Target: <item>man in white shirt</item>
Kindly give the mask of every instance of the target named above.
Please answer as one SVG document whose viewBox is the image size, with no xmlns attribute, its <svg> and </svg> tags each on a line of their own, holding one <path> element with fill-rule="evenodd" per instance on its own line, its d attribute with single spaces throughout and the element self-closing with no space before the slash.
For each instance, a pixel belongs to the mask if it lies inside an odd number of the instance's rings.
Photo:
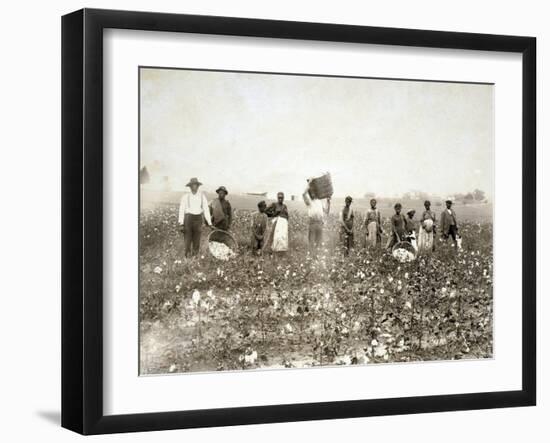
<svg viewBox="0 0 550 443">
<path fill-rule="evenodd" d="M 202 230 L 203 217 L 208 225 L 212 228 L 211 216 L 206 196 L 202 192 L 198 192 L 199 188 L 202 184 L 196 177 L 193 177 L 186 186 L 190 188 L 190 192 L 183 195 L 180 202 L 179 215 L 178 220 L 181 232 L 184 234 L 185 254 L 186 257 L 198 255 Z"/>
<path fill-rule="evenodd" d="M 309 221 L 308 225 L 308 239 L 310 248 L 318 248 L 322 243 L 324 220 L 330 211 L 330 198 L 323 200 L 315 198 L 310 191 L 309 183 L 303 194 L 303 198 L 308 210 L 308 217 Z"/>
</svg>

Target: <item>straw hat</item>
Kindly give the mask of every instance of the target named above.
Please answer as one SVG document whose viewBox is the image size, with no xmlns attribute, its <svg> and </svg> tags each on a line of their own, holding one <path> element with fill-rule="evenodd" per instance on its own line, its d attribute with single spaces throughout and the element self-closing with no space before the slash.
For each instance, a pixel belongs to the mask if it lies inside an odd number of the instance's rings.
<svg viewBox="0 0 550 443">
<path fill-rule="evenodd" d="M 201 186 L 202 184 L 196 177 L 192 177 L 194 178 L 191 178 L 189 182 L 188 182 L 186 186 L 189 187 L 192 185 L 197 184 L 195 185 Z"/>
<path fill-rule="evenodd" d="M 220 186 L 217 190 L 216 188 L 216 193 L 220 194 L 218 193 L 221 191 L 225 192 L 226 195 L 228 195 L 228 192 L 225 186 Z"/>
</svg>

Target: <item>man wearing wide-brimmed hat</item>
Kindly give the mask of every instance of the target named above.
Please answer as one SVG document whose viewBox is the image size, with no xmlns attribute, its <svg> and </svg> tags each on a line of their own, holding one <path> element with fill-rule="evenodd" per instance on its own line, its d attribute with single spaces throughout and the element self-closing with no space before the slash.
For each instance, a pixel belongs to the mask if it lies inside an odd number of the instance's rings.
<svg viewBox="0 0 550 443">
<path fill-rule="evenodd" d="M 219 197 L 211 201 L 209 208 L 212 220 L 212 223 L 215 228 L 220 230 L 227 231 L 230 229 L 232 221 L 232 209 L 230 204 L 226 197 L 229 193 L 224 185 L 215 190 Z M 212 235 L 212 241 L 222 241 L 226 237 L 222 235 L 216 237 L 216 233 Z"/>
<path fill-rule="evenodd" d="M 442 237 L 446 240 L 451 237 L 455 246 L 457 245 L 458 229 L 457 217 L 455 212 L 452 208 L 453 201 L 449 200 L 446 200 L 446 210 L 443 211 L 441 215 L 441 233 Z"/>
<path fill-rule="evenodd" d="M 185 253 L 186 257 L 197 255 L 199 251 L 203 219 L 205 219 L 208 225 L 212 227 L 211 217 L 206 196 L 201 192 L 199 192 L 199 188 L 202 184 L 195 176 L 185 185 L 190 188 L 190 192 L 183 195 L 180 202 L 179 214 L 178 221 L 180 225 L 181 231 L 184 235 Z"/>
</svg>

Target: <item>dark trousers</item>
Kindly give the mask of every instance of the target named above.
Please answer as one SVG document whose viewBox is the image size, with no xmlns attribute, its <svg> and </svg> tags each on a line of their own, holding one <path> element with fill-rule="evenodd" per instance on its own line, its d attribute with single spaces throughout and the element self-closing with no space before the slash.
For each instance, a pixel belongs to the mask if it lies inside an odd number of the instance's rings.
<svg viewBox="0 0 550 443">
<path fill-rule="evenodd" d="M 392 250 L 393 246 L 399 242 L 400 241 L 397 236 L 393 231 L 386 245 L 386 248 L 390 251 Z"/>
<path fill-rule="evenodd" d="M 340 233 L 341 242 L 342 244 L 342 248 L 344 255 L 348 256 L 350 251 L 354 246 L 354 235 L 352 231 L 352 233 L 348 233 L 348 232 L 342 229 Z"/>
<path fill-rule="evenodd" d="M 320 220 L 310 219 L 309 223 L 308 236 L 309 246 L 316 248 L 321 246 L 323 234 L 323 222 Z"/>
<path fill-rule="evenodd" d="M 184 219 L 184 225 L 185 231 L 184 235 L 185 253 L 185 257 L 193 256 L 197 255 L 199 252 L 201 235 L 202 231 L 203 215 L 185 214 Z"/>
<path fill-rule="evenodd" d="M 448 234 L 444 235 L 444 238 L 446 239 L 450 238 L 448 237 L 450 236 L 455 244 L 456 244 L 457 237 L 458 233 L 458 230 L 456 225 L 450 225 L 449 228 Z"/>
<path fill-rule="evenodd" d="M 254 253 L 258 253 L 262 251 L 264 244 L 264 239 L 258 239 L 254 236 L 253 235 L 252 242 L 252 249 Z"/>
</svg>

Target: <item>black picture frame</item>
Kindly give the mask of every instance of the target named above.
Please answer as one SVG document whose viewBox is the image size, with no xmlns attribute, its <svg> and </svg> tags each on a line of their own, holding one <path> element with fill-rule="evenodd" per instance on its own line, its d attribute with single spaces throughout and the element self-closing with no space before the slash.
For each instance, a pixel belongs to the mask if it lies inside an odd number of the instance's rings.
<svg viewBox="0 0 550 443">
<path fill-rule="evenodd" d="M 64 16 L 62 20 L 62 426 L 82 434 L 94 434 L 325 419 L 525 406 L 536 405 L 536 38 L 527 37 L 416 30 L 207 16 L 83 9 Z M 522 290 L 522 389 L 517 391 L 469 393 L 461 394 L 278 405 L 122 415 L 103 415 L 103 274 L 103 30 L 108 28 L 325 41 L 522 53 L 523 78 L 522 116 L 523 200 L 522 204 L 523 224 Z"/>
</svg>

